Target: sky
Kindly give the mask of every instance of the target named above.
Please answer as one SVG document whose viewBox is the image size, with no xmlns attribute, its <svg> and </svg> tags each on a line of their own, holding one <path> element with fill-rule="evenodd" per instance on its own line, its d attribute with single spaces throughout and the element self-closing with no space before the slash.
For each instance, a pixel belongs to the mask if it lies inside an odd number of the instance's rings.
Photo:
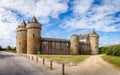
<svg viewBox="0 0 120 75">
<path fill-rule="evenodd" d="M 72 34 L 90 34 L 93 29 L 95 29 L 99 36 L 99 45 L 102 46 L 106 46 L 114 44 L 120 44 L 120 39 L 119 41 L 120 33 L 120 0 L 0 0 L 0 45 L 3 47 L 5 47 L 9 45 L 14 46 L 12 47 L 16 46 L 16 29 L 21 23 L 24 18 L 27 24 L 30 20 L 31 21 L 32 16 L 34 15 L 42 25 L 42 37 L 56 38 L 69 39 Z"/>
</svg>

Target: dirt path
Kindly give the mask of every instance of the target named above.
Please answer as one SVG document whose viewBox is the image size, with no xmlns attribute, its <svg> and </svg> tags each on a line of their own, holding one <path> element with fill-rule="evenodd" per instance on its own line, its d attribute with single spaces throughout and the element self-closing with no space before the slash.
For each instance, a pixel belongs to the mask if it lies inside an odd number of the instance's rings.
<svg viewBox="0 0 120 75">
<path fill-rule="evenodd" d="M 120 71 L 116 69 L 110 64 L 104 61 L 100 55 L 94 55 L 96 56 L 92 56 L 87 59 L 83 62 L 77 65 L 78 66 L 69 67 L 71 68 L 67 67 L 66 69 L 67 75 L 120 75 Z"/>
</svg>

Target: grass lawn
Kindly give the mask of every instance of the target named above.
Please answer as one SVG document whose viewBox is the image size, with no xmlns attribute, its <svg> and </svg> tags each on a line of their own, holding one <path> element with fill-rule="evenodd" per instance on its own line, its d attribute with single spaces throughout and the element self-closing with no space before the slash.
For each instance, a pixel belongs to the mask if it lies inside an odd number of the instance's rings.
<svg viewBox="0 0 120 75">
<path fill-rule="evenodd" d="M 51 60 L 56 61 L 58 63 L 68 63 L 68 65 L 71 61 L 74 65 L 76 65 L 82 61 L 83 61 L 91 55 L 38 55 L 39 57 Z"/>
<path fill-rule="evenodd" d="M 102 56 L 103 59 L 116 66 L 120 68 L 120 57 L 116 56 L 111 56 L 106 55 Z"/>
</svg>

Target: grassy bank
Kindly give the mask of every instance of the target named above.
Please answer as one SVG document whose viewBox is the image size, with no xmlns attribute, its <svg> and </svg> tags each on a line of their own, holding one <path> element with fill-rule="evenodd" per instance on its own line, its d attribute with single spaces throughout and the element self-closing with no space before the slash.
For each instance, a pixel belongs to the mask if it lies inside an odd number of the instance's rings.
<svg viewBox="0 0 120 75">
<path fill-rule="evenodd" d="M 70 63 L 71 62 L 75 65 L 76 65 L 82 61 L 83 61 L 91 55 L 38 55 L 39 57 L 51 60 L 55 61 L 59 63 Z"/>
<path fill-rule="evenodd" d="M 111 56 L 105 55 L 101 57 L 106 61 L 107 61 L 112 64 L 120 68 L 120 57 L 116 56 Z"/>
</svg>

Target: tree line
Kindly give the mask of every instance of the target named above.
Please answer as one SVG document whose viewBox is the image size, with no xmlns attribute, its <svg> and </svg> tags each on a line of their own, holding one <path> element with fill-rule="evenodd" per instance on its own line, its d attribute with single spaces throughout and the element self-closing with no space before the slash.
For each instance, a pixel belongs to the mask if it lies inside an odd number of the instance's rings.
<svg viewBox="0 0 120 75">
<path fill-rule="evenodd" d="M 117 45 L 105 46 L 99 47 L 99 54 L 103 54 L 116 56 L 120 56 L 120 44 L 115 44 Z"/>
<path fill-rule="evenodd" d="M 1 45 L 0 47 L 0 51 L 16 51 L 16 47 L 12 47 L 9 45 L 5 48 L 4 49 Z"/>
</svg>

